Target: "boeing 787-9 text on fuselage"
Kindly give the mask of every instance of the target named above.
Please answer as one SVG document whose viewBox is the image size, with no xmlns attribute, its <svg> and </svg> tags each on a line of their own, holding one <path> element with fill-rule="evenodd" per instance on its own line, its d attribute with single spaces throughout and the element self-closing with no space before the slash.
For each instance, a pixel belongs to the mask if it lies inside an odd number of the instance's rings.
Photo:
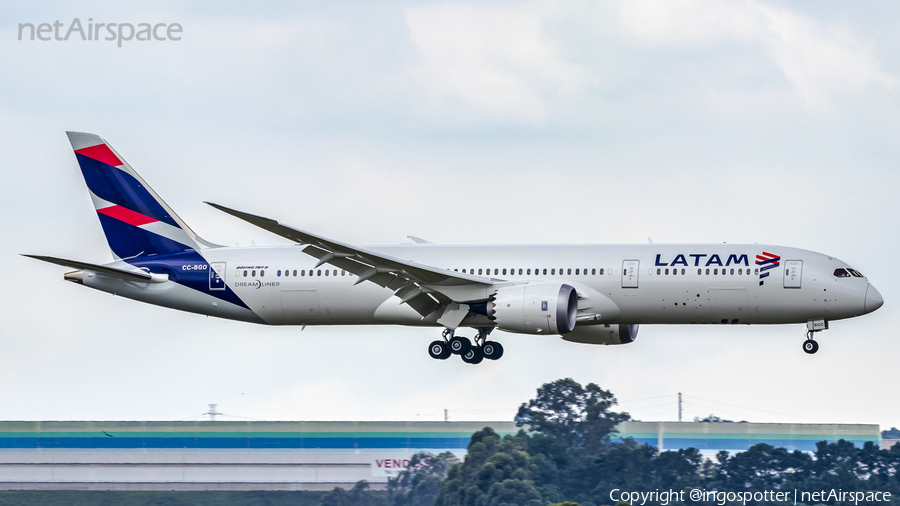
<svg viewBox="0 0 900 506">
<path fill-rule="evenodd" d="M 510 333 L 555 335 L 576 343 L 615 345 L 634 342 L 640 324 L 807 324 L 804 352 L 816 353 L 815 333 L 828 328 L 828 322 L 860 316 L 878 309 L 884 303 L 880 294 L 860 272 L 834 257 L 797 248 L 754 244 L 440 245 L 413 238 L 414 244 L 365 246 L 351 245 L 216 204 L 209 205 L 296 243 L 288 246 L 225 247 L 209 243 L 195 234 L 103 138 L 90 133 L 67 133 L 115 261 L 100 265 L 45 256 L 28 256 L 78 270 L 65 274 L 65 279 L 95 289 L 160 306 L 222 318 L 272 325 L 410 325 L 443 328 L 443 338 L 429 344 L 429 355 L 440 360 L 458 353 L 468 364 L 501 358 L 504 347 L 488 337 L 495 328 Z M 475 329 L 474 341 L 456 333 L 461 328 Z"/>
</svg>

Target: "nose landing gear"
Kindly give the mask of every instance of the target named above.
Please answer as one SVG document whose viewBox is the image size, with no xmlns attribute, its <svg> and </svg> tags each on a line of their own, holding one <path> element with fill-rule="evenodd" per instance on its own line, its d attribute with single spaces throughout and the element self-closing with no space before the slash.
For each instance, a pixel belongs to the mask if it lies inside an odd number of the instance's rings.
<svg viewBox="0 0 900 506">
<path fill-rule="evenodd" d="M 503 348 L 500 343 L 486 340 L 493 328 L 487 327 L 478 329 L 478 334 L 474 339 L 474 344 L 468 338 L 461 336 L 455 336 L 455 329 L 445 328 L 442 334 L 443 339 L 432 342 L 429 346 L 429 354 L 432 358 L 442 360 L 449 358 L 451 354 L 458 354 L 465 363 L 474 364 L 481 363 L 484 359 L 497 360 L 503 356 Z"/>
<path fill-rule="evenodd" d="M 818 343 L 811 337 L 808 337 L 806 341 L 803 344 L 803 350 L 808 354 L 814 354 L 818 351 L 819 347 Z"/>
<path fill-rule="evenodd" d="M 819 344 L 814 339 L 814 334 L 828 329 L 828 322 L 824 320 L 812 320 L 807 323 L 806 341 L 803 344 L 803 349 L 806 354 L 815 354 L 819 348 Z"/>
</svg>

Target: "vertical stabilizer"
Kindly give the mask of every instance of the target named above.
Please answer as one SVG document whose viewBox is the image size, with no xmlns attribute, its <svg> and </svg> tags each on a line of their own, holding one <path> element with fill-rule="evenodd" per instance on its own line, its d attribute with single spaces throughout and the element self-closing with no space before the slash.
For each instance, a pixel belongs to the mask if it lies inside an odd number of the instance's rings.
<svg viewBox="0 0 900 506">
<path fill-rule="evenodd" d="M 163 254 L 168 254 L 200 249 L 199 240 L 196 235 L 104 139 L 94 134 L 75 132 L 67 132 L 109 245 L 115 257 L 125 259 Z"/>
</svg>

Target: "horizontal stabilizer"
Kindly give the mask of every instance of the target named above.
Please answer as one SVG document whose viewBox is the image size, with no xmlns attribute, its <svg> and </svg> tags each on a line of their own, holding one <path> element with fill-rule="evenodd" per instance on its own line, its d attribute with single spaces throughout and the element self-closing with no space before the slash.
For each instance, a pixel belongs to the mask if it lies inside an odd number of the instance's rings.
<svg viewBox="0 0 900 506">
<path fill-rule="evenodd" d="M 130 281 L 145 282 L 143 283 L 163 281 L 160 276 L 141 271 L 133 271 L 82 262 L 63 259 L 54 257 L 22 254 L 24 256 L 66 267 L 91 271 L 108 276 Z"/>
</svg>

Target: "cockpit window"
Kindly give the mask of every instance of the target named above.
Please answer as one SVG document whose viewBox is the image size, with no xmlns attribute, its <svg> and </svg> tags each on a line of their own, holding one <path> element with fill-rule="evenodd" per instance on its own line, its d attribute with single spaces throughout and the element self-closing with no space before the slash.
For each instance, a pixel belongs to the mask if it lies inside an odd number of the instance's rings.
<svg viewBox="0 0 900 506">
<path fill-rule="evenodd" d="M 842 268 L 839 268 L 834 270 L 834 276 L 840 278 L 846 278 L 851 276 L 851 275 L 846 269 Z"/>
<path fill-rule="evenodd" d="M 860 272 L 854 269 L 848 269 L 851 274 L 855 277 L 864 277 Z"/>
</svg>

